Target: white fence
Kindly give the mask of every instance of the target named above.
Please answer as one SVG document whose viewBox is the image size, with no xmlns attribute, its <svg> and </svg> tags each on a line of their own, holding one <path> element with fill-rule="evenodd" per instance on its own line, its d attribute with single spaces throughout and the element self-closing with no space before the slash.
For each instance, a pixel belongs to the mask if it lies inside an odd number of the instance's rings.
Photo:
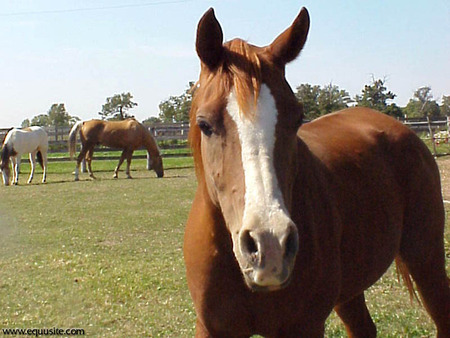
<svg viewBox="0 0 450 338">
<path fill-rule="evenodd" d="M 157 141 L 182 140 L 187 140 L 189 129 L 189 123 L 174 123 L 168 124 L 160 123 L 162 124 L 157 124 L 145 125 L 151 132 Z M 71 127 L 44 127 L 49 137 L 49 143 L 50 147 L 60 145 L 67 145 L 68 138 Z M 9 128 L 0 128 L 0 140 L 3 140 Z"/>
<path fill-rule="evenodd" d="M 444 131 L 450 132 L 450 117 L 433 120 L 429 118 L 411 119 L 401 121 L 417 133 L 427 133 L 428 137 L 424 139 L 432 140 L 435 148 L 436 143 L 439 143 L 443 137 L 439 132 Z M 189 129 L 189 123 L 162 123 L 160 124 L 154 124 L 146 125 L 157 141 L 182 140 L 187 140 Z M 56 148 L 59 144 L 60 148 L 67 144 L 70 127 L 45 127 L 49 137 L 50 148 Z M 2 141 L 8 129 L 4 128 L 0 130 L 0 138 Z M 436 149 L 434 149 L 434 153 L 436 154 Z"/>
</svg>

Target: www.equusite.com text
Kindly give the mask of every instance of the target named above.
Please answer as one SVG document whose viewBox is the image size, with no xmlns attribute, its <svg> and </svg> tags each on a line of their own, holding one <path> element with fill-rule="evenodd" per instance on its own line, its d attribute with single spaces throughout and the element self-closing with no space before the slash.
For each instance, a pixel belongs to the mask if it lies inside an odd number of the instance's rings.
<svg viewBox="0 0 450 338">
<path fill-rule="evenodd" d="M 33 336 L 37 337 L 42 336 L 81 336 L 85 335 L 85 330 L 80 328 L 58 328 L 55 327 L 51 328 L 2 328 L 0 331 L 5 336 L 9 335 L 20 336 Z"/>
</svg>

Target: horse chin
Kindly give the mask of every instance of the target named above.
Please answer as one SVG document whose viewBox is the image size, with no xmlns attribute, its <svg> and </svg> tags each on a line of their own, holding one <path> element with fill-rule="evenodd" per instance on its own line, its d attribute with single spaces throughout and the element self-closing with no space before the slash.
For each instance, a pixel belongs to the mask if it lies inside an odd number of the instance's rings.
<svg viewBox="0 0 450 338">
<path fill-rule="evenodd" d="M 275 285 L 271 285 L 263 286 L 258 284 L 254 282 L 252 275 L 252 272 L 248 273 L 244 273 L 243 275 L 246 286 L 250 289 L 250 291 L 258 293 L 266 293 L 278 291 L 283 289 L 287 287 L 290 283 L 292 278 L 292 274 L 290 274 L 288 278 L 283 282 L 279 284 Z"/>
</svg>

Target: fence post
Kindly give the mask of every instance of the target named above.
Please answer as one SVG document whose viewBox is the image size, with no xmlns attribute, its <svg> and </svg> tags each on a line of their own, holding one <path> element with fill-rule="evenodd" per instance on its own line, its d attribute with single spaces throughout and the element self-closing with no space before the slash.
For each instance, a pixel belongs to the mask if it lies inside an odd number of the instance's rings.
<svg viewBox="0 0 450 338">
<path fill-rule="evenodd" d="M 436 158 L 437 156 L 437 152 L 435 139 L 431 124 L 431 120 L 429 116 L 427 116 L 427 120 L 428 128 L 430 135 L 433 147 L 434 155 Z"/>
<path fill-rule="evenodd" d="M 147 170 L 151 170 L 152 168 L 152 161 L 150 156 L 148 152 L 147 153 Z"/>
</svg>

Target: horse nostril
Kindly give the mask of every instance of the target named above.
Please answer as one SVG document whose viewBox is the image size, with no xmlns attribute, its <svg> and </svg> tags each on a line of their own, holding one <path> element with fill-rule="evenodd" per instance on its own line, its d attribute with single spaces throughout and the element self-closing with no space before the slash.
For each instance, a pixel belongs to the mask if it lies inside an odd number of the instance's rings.
<svg viewBox="0 0 450 338">
<path fill-rule="evenodd" d="M 243 254 L 250 256 L 250 260 L 252 263 L 256 263 L 256 261 L 258 253 L 258 248 L 255 240 L 250 233 L 250 231 L 246 230 L 241 235 L 241 249 Z"/>
<path fill-rule="evenodd" d="M 298 242 L 298 235 L 296 230 L 293 226 L 293 228 L 291 228 L 287 238 L 285 242 L 285 249 L 284 256 L 285 258 L 290 257 L 294 257 L 297 253 L 299 245 Z"/>
</svg>

